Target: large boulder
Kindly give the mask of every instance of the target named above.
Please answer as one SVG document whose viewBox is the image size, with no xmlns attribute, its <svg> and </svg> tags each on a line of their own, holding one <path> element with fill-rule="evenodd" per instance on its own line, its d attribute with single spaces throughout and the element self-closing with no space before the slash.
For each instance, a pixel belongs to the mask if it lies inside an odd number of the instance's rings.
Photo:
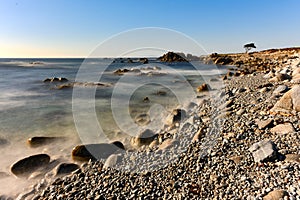
<svg viewBox="0 0 300 200">
<path fill-rule="evenodd" d="M 272 161 L 276 159 L 278 154 L 276 146 L 272 141 L 268 140 L 263 140 L 265 141 L 261 141 L 254 144 L 249 148 L 249 150 L 252 154 L 255 162 L 263 162 Z"/>
<path fill-rule="evenodd" d="M 50 161 L 50 156 L 46 154 L 36 154 L 38 155 L 33 155 L 20 160 L 15 163 L 11 166 L 11 172 L 15 175 L 19 177 L 23 177 L 27 176 L 33 172 L 41 168 L 48 166 L 48 165 Z"/>
<path fill-rule="evenodd" d="M 300 110 L 300 85 L 295 85 L 292 89 L 285 93 L 282 97 L 274 106 L 271 110 L 271 113 L 288 114 L 290 114 L 293 110 L 299 112 Z"/>
<path fill-rule="evenodd" d="M 141 132 L 135 137 L 133 137 L 131 141 L 132 145 L 136 147 L 140 147 L 144 145 L 149 145 L 157 138 L 157 134 L 155 134 L 152 130 L 148 129 L 145 130 Z"/>
<path fill-rule="evenodd" d="M 110 143 L 90 144 L 83 145 L 79 145 L 73 148 L 72 153 L 72 158 L 75 160 L 82 161 L 97 160 L 102 159 L 106 159 L 112 154 L 125 150 L 125 148 L 123 144 L 121 142 L 117 141 L 116 142 Z"/>
</svg>

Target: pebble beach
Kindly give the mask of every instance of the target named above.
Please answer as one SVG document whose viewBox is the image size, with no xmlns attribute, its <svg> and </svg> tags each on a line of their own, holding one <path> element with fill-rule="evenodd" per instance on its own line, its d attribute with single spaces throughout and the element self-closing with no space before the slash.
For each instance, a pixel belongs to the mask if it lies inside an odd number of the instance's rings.
<svg viewBox="0 0 300 200">
<path fill-rule="evenodd" d="M 203 87 L 206 91 L 199 91 L 199 98 L 183 108 L 177 108 L 166 117 L 165 127 L 158 132 L 141 133 L 148 136 L 132 138 L 131 144 L 136 148 L 120 148 L 104 158 L 94 159 L 84 162 L 76 162 L 63 165 L 39 178 L 39 182 L 15 197 L 1 196 L 0 199 L 141 199 L 236 199 L 259 200 L 300 199 L 300 100 L 300 48 L 294 48 L 269 50 L 245 54 L 213 54 L 204 58 L 204 62 L 212 64 L 232 66 L 226 74 L 211 82 L 219 81 L 224 87 L 218 90 L 208 87 Z"/>
</svg>

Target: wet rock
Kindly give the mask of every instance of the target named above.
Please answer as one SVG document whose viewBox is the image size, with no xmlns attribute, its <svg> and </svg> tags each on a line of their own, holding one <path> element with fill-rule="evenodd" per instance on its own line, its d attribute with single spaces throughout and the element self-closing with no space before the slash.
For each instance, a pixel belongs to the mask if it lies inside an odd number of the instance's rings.
<svg viewBox="0 0 300 200">
<path fill-rule="evenodd" d="M 72 173 L 74 171 L 80 168 L 79 167 L 77 164 L 71 163 L 62 163 L 58 165 L 54 170 L 55 177 L 56 176 L 63 175 Z"/>
<path fill-rule="evenodd" d="M 259 129 L 264 129 L 268 127 L 271 127 L 273 124 L 273 119 L 269 119 L 265 120 L 256 120 L 256 124 L 257 124 Z"/>
<path fill-rule="evenodd" d="M 125 149 L 124 145 L 120 142 L 118 141 L 116 141 L 112 143 L 89 144 L 83 145 L 79 145 L 73 148 L 72 153 L 72 157 L 74 160 L 85 161 L 94 160 L 105 159 L 111 155 L 117 152 L 121 152 L 121 151 L 125 150 Z"/>
<path fill-rule="evenodd" d="M 67 78 L 61 77 L 53 77 L 51 78 L 46 78 L 43 82 L 47 83 L 48 81 L 48 83 L 51 82 L 49 83 L 56 82 L 66 82 L 69 80 Z"/>
<path fill-rule="evenodd" d="M 3 146 L 9 144 L 8 140 L 4 139 L 5 138 L 0 138 L 0 146 Z"/>
<path fill-rule="evenodd" d="M 131 70 L 125 68 L 123 69 L 117 69 L 116 71 L 112 72 L 117 75 L 123 75 Z"/>
<path fill-rule="evenodd" d="M 282 190 L 274 190 L 270 192 L 265 196 L 264 195 L 263 200 L 278 200 L 282 199 L 286 196 L 288 196 L 288 193 L 286 191 Z"/>
<path fill-rule="evenodd" d="M 120 163 L 121 158 L 120 156 L 116 154 L 113 154 L 109 156 L 106 160 L 103 167 L 104 169 L 111 168 L 115 167 L 116 166 L 119 161 Z"/>
<path fill-rule="evenodd" d="M 300 85 L 297 85 L 292 88 L 292 89 L 285 93 L 282 97 L 274 106 L 271 110 L 271 112 L 276 113 L 288 114 L 291 113 L 292 110 L 294 110 L 298 112 L 300 111 Z"/>
<path fill-rule="evenodd" d="M 11 166 L 11 172 L 18 177 L 27 176 L 31 173 L 41 168 L 48 166 L 48 165 L 50 161 L 50 156 L 46 154 L 36 154 L 38 155 L 33 155 L 20 160 L 15 163 Z"/>
<path fill-rule="evenodd" d="M 147 96 L 143 98 L 143 102 L 147 103 L 150 102 L 149 96 L 148 98 Z"/>
<path fill-rule="evenodd" d="M 203 84 L 197 87 L 197 92 L 200 92 L 207 91 L 211 90 L 210 86 L 208 84 L 204 83 Z"/>
<path fill-rule="evenodd" d="M 171 114 L 167 117 L 166 122 L 167 125 L 173 125 L 178 122 L 181 122 L 186 116 L 186 111 L 182 109 L 174 109 Z"/>
<path fill-rule="evenodd" d="M 150 123 L 151 119 L 150 121 L 150 116 L 147 114 L 141 114 L 137 116 L 136 115 L 135 122 L 139 125 L 144 126 Z"/>
<path fill-rule="evenodd" d="M 290 123 L 286 123 L 284 124 L 280 124 L 274 127 L 270 130 L 272 132 L 270 133 L 277 134 L 286 134 L 295 132 L 295 130 L 292 124 Z"/>
<path fill-rule="evenodd" d="M 276 159 L 277 157 L 277 150 L 276 146 L 272 141 L 268 140 L 263 140 L 265 141 L 261 141 L 254 144 L 249 148 L 250 153 L 251 152 L 255 162 L 261 162 L 272 161 Z"/>
<path fill-rule="evenodd" d="M 143 64 L 148 64 L 149 63 L 148 58 L 140 58 L 139 61 L 140 62 Z"/>
<path fill-rule="evenodd" d="M 148 129 L 145 129 L 147 130 L 141 132 L 136 136 L 138 137 L 133 137 L 131 140 L 132 145 L 138 147 L 140 147 L 144 145 L 149 145 L 156 139 L 157 135 L 158 134 L 155 134 L 152 130 Z"/>
<path fill-rule="evenodd" d="M 29 146 L 34 148 L 35 147 L 39 147 L 44 145 L 49 144 L 56 141 L 62 140 L 65 138 L 59 137 L 49 137 L 41 136 L 38 136 L 30 138 L 27 140 L 27 143 Z"/>
</svg>

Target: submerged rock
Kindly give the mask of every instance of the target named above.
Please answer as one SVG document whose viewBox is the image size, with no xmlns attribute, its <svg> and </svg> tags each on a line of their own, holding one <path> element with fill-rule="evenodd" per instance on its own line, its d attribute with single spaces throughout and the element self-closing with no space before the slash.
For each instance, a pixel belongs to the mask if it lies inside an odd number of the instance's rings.
<svg viewBox="0 0 300 200">
<path fill-rule="evenodd" d="M 105 159 L 111 155 L 112 154 L 125 150 L 125 149 L 124 145 L 120 142 L 118 141 L 116 141 L 112 143 L 89 144 L 83 145 L 79 145 L 73 148 L 72 153 L 72 157 L 74 160 L 85 161 L 94 160 Z"/>
<path fill-rule="evenodd" d="M 30 138 L 27 140 L 27 144 L 31 147 L 36 148 L 34 147 L 39 147 L 44 145 L 49 144 L 53 142 L 58 141 L 64 139 L 61 137 L 49 137 L 41 136 L 38 136 Z"/>
<path fill-rule="evenodd" d="M 19 177 L 26 176 L 39 169 L 45 167 L 49 164 L 50 160 L 50 156 L 46 154 L 36 154 L 38 155 L 33 155 L 20 160 L 15 163 L 11 166 L 11 172 L 15 175 Z"/>
<path fill-rule="evenodd" d="M 51 78 L 46 78 L 43 82 L 47 83 L 48 82 L 52 83 L 53 82 L 66 82 L 69 80 L 67 78 L 61 77 L 53 77 Z"/>
<path fill-rule="evenodd" d="M 126 69 L 117 69 L 116 71 L 112 72 L 117 75 L 123 75 L 131 70 L 124 68 Z"/>
</svg>

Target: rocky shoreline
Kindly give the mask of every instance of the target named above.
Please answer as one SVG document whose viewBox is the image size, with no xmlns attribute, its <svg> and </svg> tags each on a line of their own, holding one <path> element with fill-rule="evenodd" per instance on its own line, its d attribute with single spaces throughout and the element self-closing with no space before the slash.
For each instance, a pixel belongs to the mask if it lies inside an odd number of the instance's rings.
<svg viewBox="0 0 300 200">
<path fill-rule="evenodd" d="M 46 177 L 28 191 L 19 195 L 17 199 L 247 199 L 251 200 L 258 199 L 270 200 L 275 199 L 300 199 L 300 123 L 299 119 L 300 115 L 300 90 L 298 86 L 300 74 L 300 49 L 271 50 L 249 54 L 212 55 L 205 58 L 207 62 L 213 62 L 217 64 L 231 64 L 238 67 L 219 80 L 225 87 L 221 90 L 213 91 L 184 108 L 177 109 L 174 113 L 171 113 L 165 128 L 156 133 L 149 131 L 132 140 L 138 146 L 137 150 L 122 150 L 95 161 L 90 161 L 56 176 L 54 180 Z M 231 62 L 225 61 L 229 57 Z"/>
</svg>

